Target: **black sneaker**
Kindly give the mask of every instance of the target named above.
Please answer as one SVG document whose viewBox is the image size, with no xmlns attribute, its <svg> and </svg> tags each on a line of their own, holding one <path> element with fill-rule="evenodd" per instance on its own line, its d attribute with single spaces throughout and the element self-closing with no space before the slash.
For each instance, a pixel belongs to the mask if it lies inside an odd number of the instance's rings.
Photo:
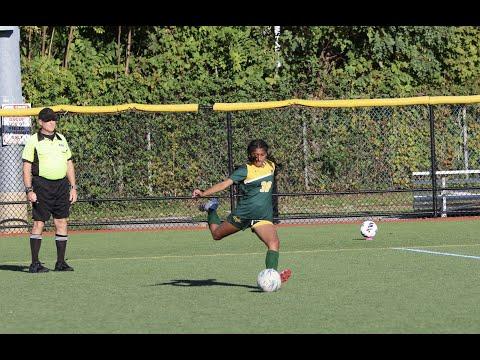
<svg viewBox="0 0 480 360">
<path fill-rule="evenodd" d="M 33 263 L 29 266 L 29 272 L 32 273 L 39 273 L 48 272 L 49 270 L 49 269 L 45 267 L 41 264 L 42 263 L 38 261 Z"/>
<path fill-rule="evenodd" d="M 56 262 L 54 270 L 57 271 L 74 271 L 74 269 L 68 265 L 65 261 L 61 262 Z"/>
</svg>

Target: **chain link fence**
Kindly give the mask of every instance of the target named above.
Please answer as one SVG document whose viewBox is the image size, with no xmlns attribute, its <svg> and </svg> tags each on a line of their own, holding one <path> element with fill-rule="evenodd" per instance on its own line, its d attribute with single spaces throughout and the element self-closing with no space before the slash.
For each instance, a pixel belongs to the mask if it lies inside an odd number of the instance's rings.
<svg viewBox="0 0 480 360">
<path fill-rule="evenodd" d="M 414 183 L 417 187 L 414 197 L 414 210 L 419 212 L 424 211 L 431 211 L 444 217 L 454 215 L 480 215 L 480 169 L 479 165 L 480 155 L 480 107 L 476 104 L 472 105 L 438 105 L 432 108 L 433 127 L 432 131 L 434 135 L 433 148 L 434 152 L 435 182 L 432 181 L 432 172 L 421 171 L 414 173 Z M 423 187 L 428 187 L 423 191 L 417 191 Z"/>
<path fill-rule="evenodd" d="M 72 150 L 76 170 L 79 199 L 71 208 L 70 226 L 92 229 L 148 229 L 205 225 L 206 216 L 197 209 L 201 200 L 191 198 L 192 190 L 197 187 L 204 189 L 226 178 L 233 169 L 247 161 L 246 147 L 252 139 L 262 138 L 270 145 L 272 155 L 279 168 L 274 196 L 277 223 L 298 223 L 333 222 L 357 218 L 437 216 L 477 213 L 476 196 L 480 197 L 479 174 L 475 173 L 480 155 L 479 105 L 409 105 L 335 108 L 312 108 L 301 106 L 289 106 L 276 109 L 223 112 L 202 108 L 198 112 L 160 113 L 131 111 L 112 114 L 60 114 L 57 130 L 66 136 Z M 0 232 L 25 232 L 31 225 L 31 208 L 23 191 L 21 153 L 23 146 L 1 147 Z M 233 187 L 221 194 L 220 217 L 225 218 L 235 204 L 237 193 Z M 437 182 L 432 181 L 431 171 L 448 171 L 436 175 Z"/>
</svg>

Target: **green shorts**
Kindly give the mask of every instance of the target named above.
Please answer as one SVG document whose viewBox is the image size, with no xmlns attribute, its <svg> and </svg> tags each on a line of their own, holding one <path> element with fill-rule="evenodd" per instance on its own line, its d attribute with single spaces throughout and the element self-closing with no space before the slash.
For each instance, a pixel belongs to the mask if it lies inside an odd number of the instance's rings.
<svg viewBox="0 0 480 360">
<path fill-rule="evenodd" d="M 246 219 L 242 219 L 239 217 L 235 215 L 229 214 L 226 220 L 226 221 L 230 223 L 236 227 L 242 230 L 244 230 L 251 227 L 253 232 L 254 227 L 255 228 L 264 225 L 269 224 L 273 225 L 273 222 L 270 220 L 260 219 L 262 220 Z"/>
</svg>

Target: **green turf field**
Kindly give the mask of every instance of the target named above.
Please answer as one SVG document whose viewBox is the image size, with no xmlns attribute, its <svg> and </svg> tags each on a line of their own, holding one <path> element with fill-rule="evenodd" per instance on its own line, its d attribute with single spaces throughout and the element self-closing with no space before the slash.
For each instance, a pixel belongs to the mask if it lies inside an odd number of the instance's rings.
<svg viewBox="0 0 480 360">
<path fill-rule="evenodd" d="M 29 243 L 27 237 L 0 237 L 0 333 L 355 333 L 480 333 L 480 222 L 474 220 L 436 222 L 378 222 L 379 232 L 373 241 L 365 242 L 359 234 L 359 224 L 341 224 L 278 228 L 281 241 L 280 269 L 289 266 L 293 271 L 292 278 L 276 293 L 262 293 L 256 287 L 256 275 L 264 267 L 265 247 L 249 230 L 216 242 L 212 241 L 207 230 L 100 233 L 71 233 L 67 252 L 68 263 L 75 268 L 75 272 L 34 274 L 26 273 L 30 260 Z M 40 254 L 41 259 L 49 269 L 54 267 L 56 250 L 52 236 L 45 236 Z M 422 252 L 394 249 L 399 247 L 429 251 Z"/>
</svg>

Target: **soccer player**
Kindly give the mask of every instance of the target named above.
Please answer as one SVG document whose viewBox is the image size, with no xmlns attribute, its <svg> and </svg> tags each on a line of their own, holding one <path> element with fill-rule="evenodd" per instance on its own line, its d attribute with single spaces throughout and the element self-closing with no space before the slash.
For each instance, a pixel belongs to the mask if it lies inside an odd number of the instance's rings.
<svg viewBox="0 0 480 360">
<path fill-rule="evenodd" d="M 56 126 L 58 119 L 56 114 L 51 108 L 44 108 L 39 113 L 38 122 L 40 126 L 40 130 L 29 138 L 23 151 L 23 177 L 27 198 L 32 204 L 33 227 L 30 236 L 32 262 L 29 268 L 29 273 L 42 273 L 50 271 L 39 260 L 39 252 L 41 245 L 43 231 L 45 223 L 52 214 L 56 231 L 55 238 L 57 253 L 57 261 L 55 265 L 55 271 L 74 271 L 65 261 L 65 254 L 68 237 L 67 230 L 67 222 L 71 204 L 77 201 L 77 191 L 74 166 L 70 148 L 64 136 L 56 131 Z"/>
<path fill-rule="evenodd" d="M 217 198 L 213 198 L 206 203 L 200 206 L 200 210 L 208 212 L 207 219 L 210 231 L 214 240 L 219 240 L 238 231 L 250 228 L 266 246 L 267 250 L 265 262 L 266 268 L 272 268 L 277 270 L 279 257 L 279 240 L 276 229 L 273 223 L 273 214 L 272 195 L 276 163 L 268 159 L 268 146 L 264 140 L 252 140 L 247 148 L 248 163 L 235 170 L 228 178 L 204 191 L 195 188 L 191 197 L 205 197 L 226 189 L 233 184 L 239 184 L 241 196 L 236 207 L 223 223 L 216 212 L 219 203 Z M 282 283 L 287 281 L 292 273 L 290 269 L 286 269 L 280 272 Z"/>
</svg>

